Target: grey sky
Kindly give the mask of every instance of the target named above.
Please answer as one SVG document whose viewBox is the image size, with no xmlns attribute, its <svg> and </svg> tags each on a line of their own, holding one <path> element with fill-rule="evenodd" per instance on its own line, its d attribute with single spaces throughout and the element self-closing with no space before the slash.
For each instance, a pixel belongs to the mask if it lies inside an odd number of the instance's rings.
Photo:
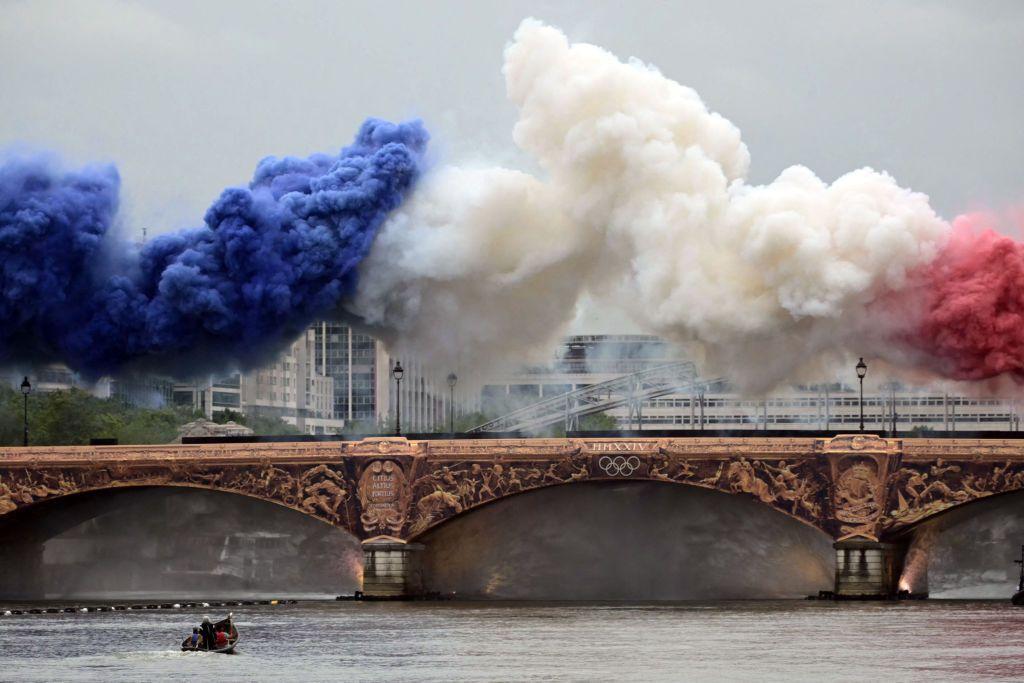
<svg viewBox="0 0 1024 683">
<path fill-rule="evenodd" d="M 1024 6 L 1023 2 L 674 2 L 323 2 L 28 2 L 0 0 L 0 146 L 24 143 L 56 150 L 71 161 L 112 160 L 121 168 L 131 226 L 149 225 L 154 232 L 198 223 L 206 206 L 225 185 L 245 183 L 259 157 L 336 149 L 348 142 L 364 117 L 424 117 L 434 136 L 434 151 L 439 159 L 518 163 L 511 141 L 512 107 L 506 102 L 500 69 L 503 47 L 522 18 L 532 15 L 561 27 L 573 39 L 597 43 L 622 57 L 635 56 L 699 91 L 710 106 L 740 126 L 753 157 L 752 181 L 766 182 L 788 164 L 803 163 L 828 180 L 863 164 L 891 172 L 902 184 L 927 193 L 944 216 L 981 206 L 1018 205 L 1023 196 Z"/>
</svg>

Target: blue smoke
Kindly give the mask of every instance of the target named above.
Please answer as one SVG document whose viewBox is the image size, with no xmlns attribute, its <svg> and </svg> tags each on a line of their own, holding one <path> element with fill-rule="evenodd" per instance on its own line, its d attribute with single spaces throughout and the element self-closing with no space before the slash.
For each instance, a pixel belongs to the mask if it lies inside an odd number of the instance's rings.
<svg viewBox="0 0 1024 683">
<path fill-rule="evenodd" d="M 418 176 L 429 136 L 419 120 L 398 124 L 371 119 L 363 124 L 353 144 L 335 156 L 320 154 L 304 159 L 268 157 L 260 162 L 248 187 L 227 188 L 205 214 L 203 227 L 155 238 L 140 250 L 114 234 L 120 179 L 114 166 L 94 166 L 63 172 L 51 157 L 11 157 L 0 166 L 0 365 L 61 361 L 91 378 L 116 374 L 127 368 L 187 376 L 234 366 L 245 368 L 261 364 L 298 336 L 316 318 L 330 314 L 355 287 L 356 271 L 388 213 L 400 205 Z"/>
</svg>

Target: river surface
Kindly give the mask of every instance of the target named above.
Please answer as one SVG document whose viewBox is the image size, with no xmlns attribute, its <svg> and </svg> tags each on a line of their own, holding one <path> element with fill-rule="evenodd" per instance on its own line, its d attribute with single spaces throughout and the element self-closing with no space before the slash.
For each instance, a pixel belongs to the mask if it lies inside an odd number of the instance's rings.
<svg viewBox="0 0 1024 683">
<path fill-rule="evenodd" d="M 1019 680 L 1024 677 L 1024 611 L 1005 602 L 933 601 L 906 603 L 836 603 L 793 601 L 734 601 L 710 603 L 604 604 L 560 603 L 349 603 L 321 602 L 232 608 L 242 639 L 236 656 L 179 652 L 176 646 L 206 611 L 216 619 L 224 616 L 221 608 L 0 617 L 0 680 L 34 681 L 189 680 L 322 681 L 355 680 L 417 681 L 682 680 Z"/>
</svg>

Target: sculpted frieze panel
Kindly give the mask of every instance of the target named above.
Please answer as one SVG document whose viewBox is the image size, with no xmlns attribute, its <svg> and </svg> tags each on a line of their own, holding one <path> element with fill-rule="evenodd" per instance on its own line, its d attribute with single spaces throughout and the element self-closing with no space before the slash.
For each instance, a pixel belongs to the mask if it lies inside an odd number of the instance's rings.
<svg viewBox="0 0 1024 683">
<path fill-rule="evenodd" d="M 210 464 L 194 464 L 185 467 L 180 463 L 169 463 L 165 466 L 135 466 L 126 462 L 81 467 L 0 469 L 0 515 L 24 506 L 63 495 L 106 488 L 149 485 L 194 486 L 235 492 L 275 501 L 341 526 L 350 527 L 349 492 L 354 488 L 340 466 L 323 464 L 307 467 L 292 465 L 258 465 L 218 466 Z"/>
<path fill-rule="evenodd" d="M 575 452 L 558 460 L 517 461 L 513 463 L 459 462 L 447 462 L 440 464 L 425 463 L 429 470 L 414 481 L 412 486 L 413 498 L 416 502 L 411 514 L 410 534 L 415 535 L 443 519 L 489 501 L 526 490 L 543 486 L 582 480 L 590 476 L 587 457 Z"/>
<path fill-rule="evenodd" d="M 424 463 L 428 468 L 412 485 L 413 508 L 410 513 L 409 535 L 416 535 L 445 519 L 475 506 L 526 490 L 552 485 L 587 480 L 641 479 L 681 483 L 751 495 L 792 515 L 812 523 L 820 523 L 826 500 L 827 485 L 818 462 L 813 460 L 789 461 L 782 459 L 748 459 L 742 456 L 731 460 L 717 458 L 700 460 L 672 457 L 665 453 L 599 452 L 575 452 L 559 459 L 509 462 L 458 462 Z"/>
<path fill-rule="evenodd" d="M 931 463 L 905 463 L 893 476 L 890 488 L 889 511 L 883 525 L 891 530 L 910 525 L 932 515 L 957 505 L 995 494 L 1024 489 L 1024 463 L 1008 460 L 997 464 L 937 459 Z"/>
</svg>

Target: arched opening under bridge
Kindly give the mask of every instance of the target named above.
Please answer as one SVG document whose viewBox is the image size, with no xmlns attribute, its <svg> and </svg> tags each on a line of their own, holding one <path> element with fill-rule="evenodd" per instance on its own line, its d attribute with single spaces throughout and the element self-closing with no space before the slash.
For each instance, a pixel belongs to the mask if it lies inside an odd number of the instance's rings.
<svg viewBox="0 0 1024 683">
<path fill-rule="evenodd" d="M 470 597 L 518 599 L 635 600 L 694 600 L 802 597 L 832 588 L 835 562 L 831 539 L 824 533 L 750 497 L 670 483 L 635 481 L 631 482 L 589 482 L 543 488 L 508 497 L 457 516 L 426 532 L 417 540 L 425 545 L 422 561 L 427 589 Z"/>
<path fill-rule="evenodd" d="M 267 501 L 233 493 L 200 488 L 143 486 L 107 489 L 59 497 L 23 508 L 0 518 L 0 598 L 27 600 L 48 599 L 94 599 L 239 597 L 330 596 L 359 589 L 363 556 L 357 539 L 345 531 L 291 509 Z"/>
<path fill-rule="evenodd" d="M 982 498 L 953 508 L 924 520 L 905 533 L 910 539 L 902 580 L 903 586 L 915 592 L 926 592 L 934 598 L 1008 599 L 1016 589 L 1020 570 L 1013 560 L 1019 560 L 1024 539 L 1024 489 Z"/>
</svg>

